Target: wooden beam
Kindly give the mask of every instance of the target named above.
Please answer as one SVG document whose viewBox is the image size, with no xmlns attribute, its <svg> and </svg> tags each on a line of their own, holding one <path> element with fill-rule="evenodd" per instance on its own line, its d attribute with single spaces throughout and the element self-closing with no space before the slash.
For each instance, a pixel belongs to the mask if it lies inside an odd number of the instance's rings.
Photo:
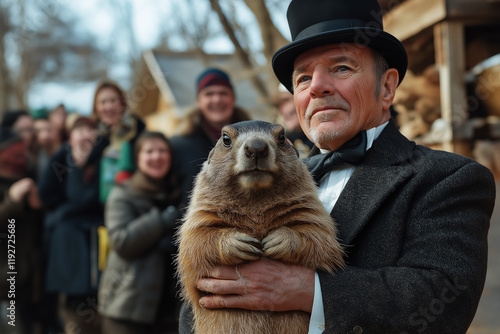
<svg viewBox="0 0 500 334">
<path fill-rule="evenodd" d="M 463 20 L 466 22 L 472 22 L 480 24 L 497 23 L 500 18 L 500 0 L 447 0 L 447 19 L 454 20 Z"/>
<path fill-rule="evenodd" d="M 462 142 L 455 141 L 455 134 L 457 130 L 468 118 L 467 109 L 465 83 L 465 31 L 463 23 L 455 22 L 445 21 L 434 26 L 434 38 L 436 54 L 436 64 L 439 68 L 440 76 L 441 112 L 441 116 L 452 128 L 453 138 L 443 144 L 443 149 L 449 151 L 459 153 L 465 155 L 470 155 L 467 148 Z"/>
<path fill-rule="evenodd" d="M 157 86 L 159 90 L 161 95 L 167 104 L 171 105 L 173 107 L 177 104 L 174 96 L 167 82 L 160 66 L 157 61 L 153 51 L 150 50 L 143 53 L 143 57 L 147 67 Z"/>
<path fill-rule="evenodd" d="M 446 0 L 407 0 L 383 16 L 384 29 L 402 41 L 403 41 L 413 36 L 427 28 L 445 19 L 447 14 Z"/>
</svg>

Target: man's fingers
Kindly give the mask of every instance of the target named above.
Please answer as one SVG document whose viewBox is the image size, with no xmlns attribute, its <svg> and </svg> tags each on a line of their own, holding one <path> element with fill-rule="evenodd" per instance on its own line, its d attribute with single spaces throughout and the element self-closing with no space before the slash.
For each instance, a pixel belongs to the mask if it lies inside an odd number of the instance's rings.
<svg viewBox="0 0 500 334">
<path fill-rule="evenodd" d="M 200 306 L 204 308 L 213 309 L 230 308 L 237 309 L 241 308 L 242 309 L 256 310 L 265 311 L 276 311 L 275 307 L 272 303 L 263 301 L 259 302 L 252 301 L 249 296 L 235 295 L 214 295 L 212 296 L 206 296 L 202 297 L 199 301 Z"/>
<path fill-rule="evenodd" d="M 232 294 L 243 295 L 247 293 L 244 281 L 240 280 L 223 280 L 207 278 L 198 279 L 197 288 L 202 291 L 219 295 L 225 295 Z"/>
<path fill-rule="evenodd" d="M 199 305 L 204 308 L 215 309 L 226 308 L 231 307 L 226 304 L 228 298 L 224 298 L 221 296 L 205 296 L 207 297 L 202 297 L 199 301 Z"/>
<path fill-rule="evenodd" d="M 225 308 L 241 308 L 242 305 L 245 305 L 245 301 L 243 296 L 237 295 L 229 295 L 223 296 L 216 295 L 212 296 L 208 296 L 202 297 L 199 301 L 200 306 L 206 308 L 214 309 Z"/>
<path fill-rule="evenodd" d="M 210 271 L 208 275 L 211 279 L 212 278 L 231 280 L 236 280 L 240 277 L 239 276 L 234 266 L 217 266 L 210 270 Z"/>
</svg>

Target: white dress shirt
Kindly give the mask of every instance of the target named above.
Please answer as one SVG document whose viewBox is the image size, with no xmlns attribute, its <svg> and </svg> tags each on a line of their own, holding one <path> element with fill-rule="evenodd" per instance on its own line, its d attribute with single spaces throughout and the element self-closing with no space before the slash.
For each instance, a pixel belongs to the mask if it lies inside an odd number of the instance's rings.
<svg viewBox="0 0 500 334">
<path fill-rule="evenodd" d="M 333 170 L 329 172 L 321 179 L 318 191 L 318 196 L 327 212 L 331 212 L 342 191 L 355 170 L 355 166 L 351 165 L 347 165 Z M 322 334 L 325 328 L 325 321 L 321 288 L 318 274 L 316 272 L 315 277 L 315 288 L 313 305 L 309 327 L 309 334 Z M 371 148 L 374 140 L 377 139 L 380 134 L 389 122 L 385 122 L 384 124 L 366 131 L 367 137 L 367 143 L 366 150 Z M 326 153 L 329 151 L 321 150 L 322 153 Z"/>
</svg>

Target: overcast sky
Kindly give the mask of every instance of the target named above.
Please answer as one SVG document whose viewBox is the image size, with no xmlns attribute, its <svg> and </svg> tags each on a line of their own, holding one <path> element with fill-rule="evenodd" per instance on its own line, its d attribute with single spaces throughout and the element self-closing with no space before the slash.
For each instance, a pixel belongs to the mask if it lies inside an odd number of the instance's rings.
<svg viewBox="0 0 500 334">
<path fill-rule="evenodd" d="M 127 38 L 119 35 L 122 30 L 115 22 L 113 12 L 115 8 L 106 1 L 92 0 L 81 1 L 63 0 L 46 0 L 53 5 L 56 14 L 59 6 L 69 7 L 79 18 L 77 28 L 89 32 L 96 37 L 96 44 L 105 48 L 110 46 L 120 54 L 126 54 L 130 50 Z M 141 50 L 147 50 L 157 46 L 162 30 L 173 22 L 169 18 L 173 10 L 172 2 L 183 3 L 182 0 L 132 0 L 133 7 L 134 29 L 138 45 Z M 30 108 L 46 107 L 50 108 L 60 103 L 64 103 L 69 109 L 86 115 L 90 112 L 93 95 L 96 83 L 76 83 L 72 85 L 61 85 L 57 83 L 44 83 L 32 86 L 29 96 L 29 102 Z M 253 47 L 260 47 L 260 33 L 258 29 L 252 29 L 253 16 L 246 7 L 242 7 L 237 13 L 243 26 L 248 26 L 254 44 Z M 219 38 L 213 39 L 207 46 L 207 53 L 229 53 L 234 51 L 232 45 L 223 33 Z M 122 64 L 118 62 L 109 69 L 111 79 L 119 81 L 128 74 L 129 69 L 126 64 Z M 275 18 L 275 22 L 284 35 L 288 37 L 285 15 L 284 13 L 271 13 Z M 172 36 L 170 42 L 173 49 L 183 50 L 185 47 L 183 39 Z M 195 7 L 202 15 L 209 10 L 209 4 L 207 0 L 200 0 L 200 5 Z M 191 9 L 184 8 L 185 13 L 190 14 Z M 181 15 L 179 12 L 172 15 Z"/>
<path fill-rule="evenodd" d="M 64 85 L 55 82 L 37 84 L 33 85 L 28 96 L 30 108 L 46 107 L 50 108 L 60 103 L 64 103 L 69 110 L 85 114 L 90 113 L 93 95 L 96 83 L 79 83 Z M 117 28 L 112 15 L 112 9 L 107 5 L 103 6 L 101 1 L 95 0 L 78 1 L 62 0 L 56 0 L 54 3 L 69 7 L 81 20 L 78 21 L 78 28 L 95 36 L 96 44 L 104 48 L 109 47 Z M 158 7 L 154 6 L 152 1 L 134 1 L 134 26 L 136 38 L 140 48 L 144 50 L 152 48 L 157 45 L 160 32 L 160 18 Z M 109 70 L 111 78 L 119 82 L 119 78 L 127 75 L 125 65 L 115 64 Z M 115 43 L 126 51 L 128 47 L 127 43 L 124 39 L 122 43 Z M 169 1 L 157 1 L 161 4 Z M 166 12 L 164 7 L 160 12 Z"/>
</svg>

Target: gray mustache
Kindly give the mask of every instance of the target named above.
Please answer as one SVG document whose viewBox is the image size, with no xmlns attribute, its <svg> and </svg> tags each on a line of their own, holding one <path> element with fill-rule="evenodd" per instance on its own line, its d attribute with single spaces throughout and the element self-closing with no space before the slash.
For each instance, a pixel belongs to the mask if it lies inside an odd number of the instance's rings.
<svg viewBox="0 0 500 334">
<path fill-rule="evenodd" d="M 348 111 L 350 110 L 350 106 L 348 102 L 344 100 L 337 98 L 333 96 L 327 96 L 317 99 L 311 99 L 306 110 L 305 117 L 306 119 L 310 119 L 312 117 L 312 113 L 316 110 L 322 108 L 342 109 Z"/>
</svg>

